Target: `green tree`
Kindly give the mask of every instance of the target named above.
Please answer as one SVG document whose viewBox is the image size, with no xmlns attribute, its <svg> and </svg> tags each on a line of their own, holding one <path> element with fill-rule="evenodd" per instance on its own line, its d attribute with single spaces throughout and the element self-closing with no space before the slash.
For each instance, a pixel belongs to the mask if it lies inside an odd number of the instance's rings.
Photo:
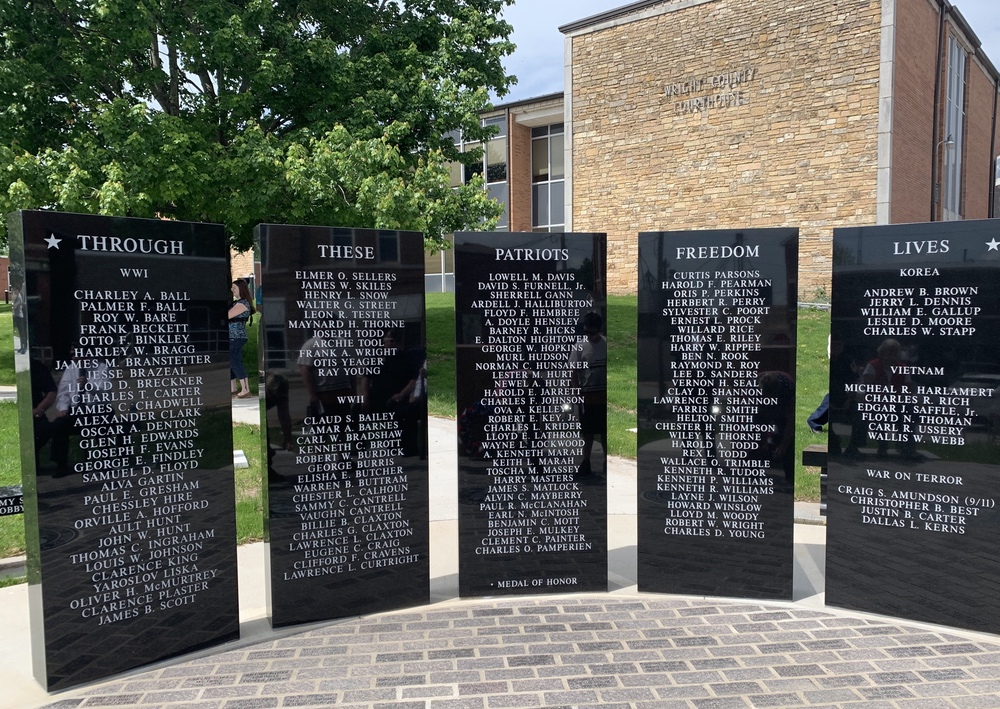
<svg viewBox="0 0 1000 709">
<path fill-rule="evenodd" d="M 498 17 L 510 0 L 0 0 L 0 166 L 7 178 L 0 192 L 0 210 L 49 207 L 69 211 L 220 222 L 226 225 L 236 248 L 248 248 L 253 226 L 259 222 L 302 223 L 422 230 L 433 242 L 446 232 L 494 221 L 501 211 L 475 183 L 452 190 L 448 162 L 476 158 L 456 152 L 451 135 L 460 130 L 471 140 L 485 138 L 477 115 L 489 107 L 489 90 L 503 96 L 514 79 L 503 70 L 501 59 L 512 51 L 509 25 Z"/>
</svg>

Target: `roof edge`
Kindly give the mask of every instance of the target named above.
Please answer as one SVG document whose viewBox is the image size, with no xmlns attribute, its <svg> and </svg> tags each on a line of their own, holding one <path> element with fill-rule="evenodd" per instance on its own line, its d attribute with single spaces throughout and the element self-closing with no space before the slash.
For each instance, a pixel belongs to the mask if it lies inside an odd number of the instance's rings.
<svg viewBox="0 0 1000 709">
<path fill-rule="evenodd" d="M 540 103 L 557 99 L 564 99 L 564 90 L 556 92 L 509 102 L 495 104 L 490 111 L 507 110 L 536 103 Z"/>
<path fill-rule="evenodd" d="M 967 20 L 961 12 L 959 7 L 944 0 L 944 6 L 948 15 L 955 23 L 965 36 L 967 40 L 973 47 L 975 55 L 991 75 L 995 81 L 1000 80 L 1000 74 L 992 62 L 983 50 L 981 41 Z"/>
<path fill-rule="evenodd" d="M 566 34 L 628 14 L 665 1 L 666 0 L 641 0 L 566 24 L 558 27 L 559 32 Z"/>
</svg>

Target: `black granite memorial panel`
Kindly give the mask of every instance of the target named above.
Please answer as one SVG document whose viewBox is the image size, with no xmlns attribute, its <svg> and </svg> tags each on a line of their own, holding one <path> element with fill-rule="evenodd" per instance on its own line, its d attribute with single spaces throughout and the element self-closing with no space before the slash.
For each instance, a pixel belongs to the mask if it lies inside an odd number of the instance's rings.
<svg viewBox="0 0 1000 709">
<path fill-rule="evenodd" d="M 27 303 L 26 340 L 19 343 L 15 357 L 18 381 L 32 638 L 36 678 L 50 690 L 61 689 L 239 637 L 232 442 L 226 314 L 229 295 L 228 243 L 222 226 L 43 212 L 20 212 L 9 216 L 13 284 L 22 288 Z"/>
<path fill-rule="evenodd" d="M 639 238 L 638 345 L 638 588 L 643 591 L 757 598 L 791 598 L 792 574 L 796 309 L 797 305 L 797 229 L 757 229 L 753 230 L 642 233 Z"/>
<path fill-rule="evenodd" d="M 1000 518 L 996 509 L 998 494 L 1000 412 L 1000 229 L 995 220 L 835 229 L 832 317 L 826 601 L 831 605 L 984 631 L 1000 632 Z"/>
<path fill-rule="evenodd" d="M 262 225 L 257 230 L 262 261 L 262 349 L 265 353 L 264 454 L 267 466 L 266 534 L 269 547 L 269 609 L 274 627 L 396 609 L 429 602 L 429 529 L 423 237 L 421 233 L 317 227 Z"/>
<path fill-rule="evenodd" d="M 23 500 L 22 485 L 0 487 L 0 516 L 14 515 L 23 513 Z"/>
<path fill-rule="evenodd" d="M 459 595 L 463 596 L 607 590 L 606 342 L 605 263 L 606 237 L 602 234 L 460 233 L 455 238 L 459 508 Z"/>
</svg>

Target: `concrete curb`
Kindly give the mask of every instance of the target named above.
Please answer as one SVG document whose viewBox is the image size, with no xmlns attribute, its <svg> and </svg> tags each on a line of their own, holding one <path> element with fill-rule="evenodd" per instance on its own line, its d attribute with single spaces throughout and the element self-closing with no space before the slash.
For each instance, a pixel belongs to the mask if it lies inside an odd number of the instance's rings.
<svg viewBox="0 0 1000 709">
<path fill-rule="evenodd" d="M 6 578 L 24 576 L 26 575 L 26 556 L 21 555 L 4 559 L 0 559 L 0 578 Z"/>
</svg>

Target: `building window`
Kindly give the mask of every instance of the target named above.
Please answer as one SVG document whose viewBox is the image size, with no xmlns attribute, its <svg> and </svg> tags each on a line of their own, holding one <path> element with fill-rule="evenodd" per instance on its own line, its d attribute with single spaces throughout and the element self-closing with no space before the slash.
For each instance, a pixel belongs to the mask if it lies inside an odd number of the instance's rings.
<svg viewBox="0 0 1000 709">
<path fill-rule="evenodd" d="M 562 123 L 532 128 L 531 172 L 532 178 L 532 230 L 542 232 L 555 232 L 562 231 L 565 225 L 564 212 L 565 179 L 564 160 L 564 127 Z"/>
<path fill-rule="evenodd" d="M 942 142 L 944 168 L 943 172 L 942 209 L 943 220 L 957 220 L 962 218 L 962 158 L 964 150 L 965 108 L 965 93 L 967 53 L 955 37 L 949 37 L 948 50 L 947 78 L 944 134 L 946 139 Z"/>
<path fill-rule="evenodd" d="M 497 128 L 496 135 L 487 141 L 485 145 L 477 141 L 465 142 L 460 133 L 453 133 L 452 137 L 461 152 L 470 152 L 482 149 L 482 159 L 470 165 L 453 163 L 451 169 L 451 183 L 453 187 L 468 183 L 477 175 L 483 176 L 489 197 L 498 201 L 503 205 L 503 212 L 498 221 L 496 231 L 507 231 L 509 227 L 509 199 L 507 155 L 507 124 L 505 116 L 483 119 L 482 126 Z"/>
</svg>

